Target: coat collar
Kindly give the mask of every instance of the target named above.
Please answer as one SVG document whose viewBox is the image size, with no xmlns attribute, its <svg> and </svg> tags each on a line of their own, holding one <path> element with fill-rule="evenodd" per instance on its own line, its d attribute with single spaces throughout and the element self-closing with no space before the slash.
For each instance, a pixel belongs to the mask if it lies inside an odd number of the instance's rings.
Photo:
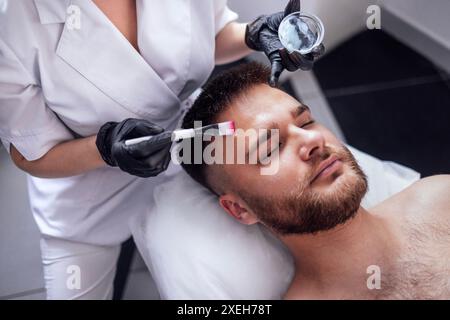
<svg viewBox="0 0 450 320">
<path fill-rule="evenodd" d="M 42 23 L 49 23 L 64 22 L 63 18 L 67 9 L 66 5 L 74 5 L 79 7 L 81 14 L 81 27 L 76 29 L 69 28 L 69 24 L 65 24 L 55 53 L 69 65 L 106 95 L 123 107 L 141 117 L 156 121 L 164 122 L 177 115 L 180 111 L 180 100 L 155 71 L 131 45 L 112 23 L 108 20 L 97 6 L 89 0 L 35 0 L 37 5 Z"/>
<path fill-rule="evenodd" d="M 35 5 L 37 9 L 39 17 L 41 24 L 64 23 L 66 19 L 67 12 L 67 8 L 71 5 L 72 0 L 34 0 Z"/>
</svg>

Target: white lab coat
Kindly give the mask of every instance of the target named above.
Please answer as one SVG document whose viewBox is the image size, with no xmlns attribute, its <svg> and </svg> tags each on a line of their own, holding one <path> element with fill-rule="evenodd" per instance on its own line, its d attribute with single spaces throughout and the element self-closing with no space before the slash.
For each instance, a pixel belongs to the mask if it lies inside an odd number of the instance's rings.
<svg viewBox="0 0 450 320">
<path fill-rule="evenodd" d="M 14 0 L 1 7 L 7 10 L 0 12 L 0 138 L 7 149 L 12 143 L 27 160 L 39 159 L 54 146 L 64 141 L 96 134 L 105 122 L 122 120 L 130 117 L 147 119 L 169 129 L 176 127 L 182 112 L 183 101 L 206 81 L 214 66 L 215 35 L 228 23 L 238 17 L 226 5 L 226 0 L 137 0 L 139 54 L 91 0 Z M 44 179 L 29 177 L 29 190 L 32 212 L 43 235 L 100 245 L 113 245 L 121 242 L 130 236 L 128 221 L 131 215 L 143 211 L 152 203 L 152 187 L 166 177 L 168 172 L 156 178 L 142 179 L 127 174 L 116 168 L 105 167 L 79 176 L 57 179 Z M 69 28 L 66 22 L 67 8 L 79 8 L 80 28 Z"/>
</svg>

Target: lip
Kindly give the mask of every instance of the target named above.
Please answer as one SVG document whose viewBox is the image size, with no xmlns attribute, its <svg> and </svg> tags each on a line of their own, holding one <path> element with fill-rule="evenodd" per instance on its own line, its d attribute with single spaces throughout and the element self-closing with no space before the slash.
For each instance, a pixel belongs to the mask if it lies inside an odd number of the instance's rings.
<svg viewBox="0 0 450 320">
<path fill-rule="evenodd" d="M 316 181 L 316 180 L 322 176 L 330 174 L 335 170 L 326 170 L 329 169 L 333 169 L 330 167 L 332 167 L 339 162 L 340 162 L 340 160 L 337 156 L 333 155 L 329 157 L 320 164 L 316 174 L 313 179 L 312 178 L 311 184 Z M 326 172 L 329 171 L 331 172 Z"/>
</svg>

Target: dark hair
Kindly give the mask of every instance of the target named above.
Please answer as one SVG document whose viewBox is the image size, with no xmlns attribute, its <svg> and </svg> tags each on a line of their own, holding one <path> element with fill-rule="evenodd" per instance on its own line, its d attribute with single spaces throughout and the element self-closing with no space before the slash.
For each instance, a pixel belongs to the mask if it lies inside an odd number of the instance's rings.
<svg viewBox="0 0 450 320">
<path fill-rule="evenodd" d="M 250 62 L 238 66 L 226 71 L 207 83 L 203 89 L 203 91 L 199 96 L 191 108 L 185 115 L 181 128 L 194 128 L 194 121 L 201 121 L 203 126 L 216 123 L 217 117 L 239 98 L 245 94 L 250 89 L 256 85 L 261 84 L 266 84 L 270 74 L 270 69 L 262 64 L 255 62 Z M 206 167 L 206 163 L 194 164 L 193 158 L 190 164 L 182 163 L 184 170 L 195 180 L 215 193 L 207 180 L 205 171 Z M 203 150 L 209 142 L 203 142 Z"/>
</svg>

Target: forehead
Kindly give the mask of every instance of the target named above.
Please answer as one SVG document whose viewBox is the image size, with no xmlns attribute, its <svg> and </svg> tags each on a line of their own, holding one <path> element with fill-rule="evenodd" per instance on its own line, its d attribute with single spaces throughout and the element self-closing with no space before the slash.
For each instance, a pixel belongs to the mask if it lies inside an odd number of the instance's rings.
<svg viewBox="0 0 450 320">
<path fill-rule="evenodd" d="M 238 99 L 218 117 L 218 122 L 229 121 L 234 121 L 236 128 L 246 129 L 255 128 L 263 128 L 269 123 L 275 121 L 279 121 L 290 118 L 292 110 L 298 106 L 299 102 L 295 99 L 281 90 L 273 88 L 264 84 L 255 86 L 251 89 L 242 97 Z"/>
</svg>

